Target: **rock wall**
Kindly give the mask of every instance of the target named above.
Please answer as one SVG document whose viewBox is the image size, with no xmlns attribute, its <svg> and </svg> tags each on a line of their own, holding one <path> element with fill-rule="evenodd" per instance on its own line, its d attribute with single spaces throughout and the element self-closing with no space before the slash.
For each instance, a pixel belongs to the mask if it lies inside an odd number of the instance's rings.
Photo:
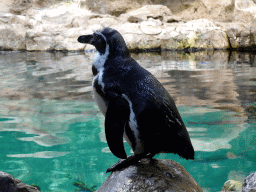
<svg viewBox="0 0 256 192">
<path fill-rule="evenodd" d="M 0 2 L 0 6 L 2 10 L 0 17 L 0 50 L 26 50 L 30 51 L 65 50 L 76 50 L 91 49 L 91 47 L 81 44 L 77 42 L 77 37 L 83 34 L 88 34 L 103 27 L 111 27 L 117 29 L 124 37 L 129 49 L 144 49 L 175 50 L 186 49 L 190 50 L 201 49 L 251 48 L 256 46 L 256 5 L 252 0 L 217 0 L 213 2 L 209 0 L 205 0 L 197 1 L 193 0 L 181 1 L 176 0 L 170 1 L 124 0 L 120 1 L 110 0 L 106 2 L 101 0 L 93 1 L 73 0 L 73 1 L 47 0 L 11 0 Z M 164 5 L 152 5 L 161 2 Z"/>
</svg>

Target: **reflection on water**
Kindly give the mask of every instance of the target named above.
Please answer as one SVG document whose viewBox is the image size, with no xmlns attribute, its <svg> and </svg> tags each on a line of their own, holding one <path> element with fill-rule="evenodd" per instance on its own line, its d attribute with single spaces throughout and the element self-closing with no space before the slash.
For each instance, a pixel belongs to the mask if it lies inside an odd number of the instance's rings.
<svg viewBox="0 0 256 192">
<path fill-rule="evenodd" d="M 54 53 L 44 52 L 1 52 L 0 63 L 0 131 L 1 152 L 0 159 L 0 170 L 8 172 L 24 182 L 38 184 L 43 191 L 74 191 L 73 182 L 78 179 L 92 186 L 95 185 L 100 186 L 106 178 L 105 170 L 118 160 L 110 152 L 107 146 L 104 134 L 104 119 L 93 101 L 91 83 L 92 78 L 91 65 L 95 53 L 66 53 L 58 52 Z M 187 54 L 174 52 L 164 52 L 161 54 L 153 53 L 133 54 L 132 56 L 144 67 L 154 74 L 170 93 L 173 97 L 190 134 L 196 153 L 196 161 L 187 161 L 172 154 L 160 154 L 156 158 L 168 158 L 180 162 L 193 176 L 205 191 L 215 191 L 220 190 L 226 180 L 231 179 L 241 180 L 256 169 L 255 155 L 256 117 L 256 61 L 255 55 L 223 52 L 204 52 Z M 126 142 L 126 152 L 131 151 Z"/>
</svg>

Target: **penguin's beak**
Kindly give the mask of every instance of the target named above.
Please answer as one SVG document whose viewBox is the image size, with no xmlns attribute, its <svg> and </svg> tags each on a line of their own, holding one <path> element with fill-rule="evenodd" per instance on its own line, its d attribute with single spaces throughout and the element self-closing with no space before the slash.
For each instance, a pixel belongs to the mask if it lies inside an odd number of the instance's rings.
<svg viewBox="0 0 256 192">
<path fill-rule="evenodd" d="M 81 35 L 83 36 L 79 36 L 77 40 L 78 42 L 88 44 L 94 45 L 93 44 L 94 41 L 92 40 L 94 40 L 93 35 Z"/>
</svg>

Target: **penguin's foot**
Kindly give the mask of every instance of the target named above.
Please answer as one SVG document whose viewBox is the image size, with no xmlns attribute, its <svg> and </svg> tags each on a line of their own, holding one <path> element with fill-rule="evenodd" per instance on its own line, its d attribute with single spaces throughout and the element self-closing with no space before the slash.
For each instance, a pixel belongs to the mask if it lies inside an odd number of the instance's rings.
<svg viewBox="0 0 256 192">
<path fill-rule="evenodd" d="M 147 156 L 144 154 L 134 155 L 134 154 L 129 156 L 125 159 L 121 159 L 115 164 L 108 168 L 106 172 L 111 172 L 125 168 L 136 163 L 141 159 Z"/>
</svg>

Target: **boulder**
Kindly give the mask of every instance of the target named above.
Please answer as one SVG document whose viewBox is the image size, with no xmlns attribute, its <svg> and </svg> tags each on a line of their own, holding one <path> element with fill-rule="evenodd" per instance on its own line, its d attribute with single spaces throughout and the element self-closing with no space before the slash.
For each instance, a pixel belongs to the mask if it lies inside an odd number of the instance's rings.
<svg viewBox="0 0 256 192">
<path fill-rule="evenodd" d="M 36 188 L 37 187 L 33 187 L 29 185 L 22 183 L 20 180 L 16 179 L 11 175 L 5 172 L 0 171 L 0 191 L 3 192 L 39 192 L 41 191 Z"/>
<path fill-rule="evenodd" d="M 129 192 L 135 191 L 138 192 L 145 192 L 160 191 L 162 192 L 167 191 L 171 191 L 202 192 L 202 190 L 193 177 L 178 163 L 174 161 L 170 160 L 142 159 L 140 162 L 127 168 L 123 170 L 112 172 L 106 180 L 102 185 L 96 192 L 120 192 L 118 191 Z"/>
<path fill-rule="evenodd" d="M 221 191 L 241 191 L 242 189 L 242 182 L 233 180 L 229 180 L 225 182 L 223 187 Z"/>
<path fill-rule="evenodd" d="M 229 48 L 229 44 L 227 36 L 225 31 L 223 30 L 214 23 L 212 21 L 205 19 L 197 19 L 199 20 L 194 20 L 178 26 L 175 30 L 180 33 L 179 37 L 183 37 L 181 42 L 183 48 L 188 48 L 211 49 L 224 49 Z"/>
<path fill-rule="evenodd" d="M 253 173 L 246 177 L 243 184 L 242 188 L 242 192 L 256 192 L 256 172 L 254 173 Z"/>
</svg>

